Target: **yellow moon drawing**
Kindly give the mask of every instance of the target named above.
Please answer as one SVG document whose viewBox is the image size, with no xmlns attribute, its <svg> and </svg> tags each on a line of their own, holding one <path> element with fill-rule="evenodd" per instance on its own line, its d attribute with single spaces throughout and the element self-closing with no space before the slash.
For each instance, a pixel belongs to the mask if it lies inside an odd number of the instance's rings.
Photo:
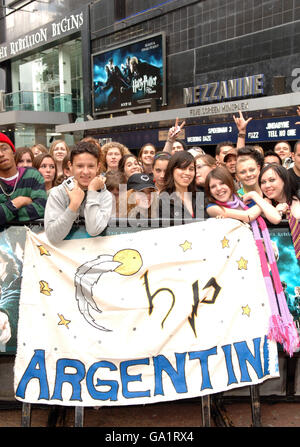
<svg viewBox="0 0 300 447">
<path fill-rule="evenodd" d="M 122 275 L 129 276 L 134 274 L 138 272 L 142 266 L 143 262 L 140 254 L 138 251 L 131 249 L 124 249 L 116 253 L 113 258 L 113 261 L 122 263 L 114 271 Z"/>
</svg>

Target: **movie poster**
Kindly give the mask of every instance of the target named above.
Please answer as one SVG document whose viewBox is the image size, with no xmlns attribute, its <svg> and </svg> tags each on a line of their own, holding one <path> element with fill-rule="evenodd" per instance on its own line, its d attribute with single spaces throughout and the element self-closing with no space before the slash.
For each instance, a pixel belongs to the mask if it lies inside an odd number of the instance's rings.
<svg viewBox="0 0 300 447">
<path fill-rule="evenodd" d="M 149 102 L 152 99 L 164 100 L 164 34 L 159 34 L 140 41 L 129 44 L 100 53 L 92 56 L 94 113 L 96 114 L 103 112 L 137 107 Z"/>
<path fill-rule="evenodd" d="M 275 255 L 283 289 L 286 297 L 289 310 L 293 317 L 299 333 L 300 331 L 300 264 L 296 257 L 294 248 L 289 228 L 287 225 L 285 228 L 276 227 L 269 229 L 270 234 L 275 250 Z"/>
<path fill-rule="evenodd" d="M 19 303 L 20 295 L 23 264 L 24 249 L 26 237 L 26 227 L 11 227 L 0 233 L 0 336 L 5 338 L 0 343 L 0 353 L 15 353 L 17 344 L 17 332 L 19 313 Z"/>
</svg>

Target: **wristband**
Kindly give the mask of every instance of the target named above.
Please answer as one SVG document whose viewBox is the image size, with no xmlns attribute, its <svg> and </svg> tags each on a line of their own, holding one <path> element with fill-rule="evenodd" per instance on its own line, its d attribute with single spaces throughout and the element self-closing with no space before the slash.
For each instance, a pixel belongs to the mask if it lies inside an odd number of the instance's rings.
<svg viewBox="0 0 300 447">
<path fill-rule="evenodd" d="M 246 133 L 239 132 L 238 135 L 238 137 L 242 137 L 245 138 L 246 137 Z"/>
</svg>

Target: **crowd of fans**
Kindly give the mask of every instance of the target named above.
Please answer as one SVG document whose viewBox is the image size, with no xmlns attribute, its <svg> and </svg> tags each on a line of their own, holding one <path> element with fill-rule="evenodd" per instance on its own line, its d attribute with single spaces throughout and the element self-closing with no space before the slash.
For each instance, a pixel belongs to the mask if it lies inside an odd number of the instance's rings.
<svg viewBox="0 0 300 447">
<path fill-rule="evenodd" d="M 169 130 L 163 150 L 159 151 L 149 142 L 143 145 L 137 156 L 121 143 L 113 141 L 101 146 L 96 139 L 89 137 L 83 139 L 73 147 L 69 147 L 64 140 L 55 140 L 48 149 L 41 144 L 37 144 L 30 148 L 24 147 L 15 148 L 10 139 L 4 134 L 0 134 L 0 226 L 4 228 L 14 222 L 24 222 L 44 218 L 45 232 L 52 243 L 58 243 L 66 237 L 77 220 L 83 217 L 87 232 L 93 236 L 100 234 L 105 228 L 112 217 L 133 219 L 146 218 L 159 219 L 173 224 L 190 222 L 199 217 L 235 218 L 249 223 L 260 215 L 273 224 L 278 224 L 282 218 L 289 220 L 296 219 L 297 224 L 300 217 L 300 140 L 292 148 L 288 142 L 280 141 L 274 145 L 274 150 L 265 150 L 260 146 L 245 146 L 246 129 L 251 118 L 245 120 L 241 111 L 234 120 L 238 130 L 238 138 L 236 143 L 225 141 L 217 145 L 214 157 L 199 147 L 188 148 L 178 137 L 185 124 L 176 122 Z M 247 208 L 239 206 L 235 209 L 231 206 L 237 196 Z"/>
<path fill-rule="evenodd" d="M 129 226 L 144 219 L 151 223 L 158 222 L 160 226 L 189 223 L 203 218 L 236 219 L 246 223 L 254 228 L 254 223 L 263 217 L 268 224 L 277 225 L 284 219 L 288 222 L 298 262 L 300 264 L 300 140 L 293 147 L 286 141 L 278 141 L 272 150 L 265 150 L 260 146 L 245 145 L 246 129 L 251 118 L 245 120 L 241 112 L 234 120 L 238 130 L 238 142 L 225 141 L 217 145 L 214 157 L 199 147 L 188 148 L 177 136 L 186 123 L 177 121 L 169 130 L 163 150 L 158 151 L 150 141 L 142 146 L 137 156 L 121 143 L 113 141 L 101 146 L 97 140 L 88 136 L 71 148 L 63 140 L 55 140 L 48 149 L 40 143 L 30 147 L 16 147 L 5 134 L 0 133 L 0 230 L 14 224 L 22 224 L 43 219 L 46 234 L 51 244 L 58 244 L 67 237 L 76 222 L 84 223 L 87 233 L 93 237 L 101 234 L 113 218 L 117 220 L 126 219 Z M 11 332 L 7 311 L 0 309 L 0 341 L 9 340 Z M 0 289 L 5 286 L 6 266 L 8 262 L 4 254 L 0 252 Z"/>
</svg>

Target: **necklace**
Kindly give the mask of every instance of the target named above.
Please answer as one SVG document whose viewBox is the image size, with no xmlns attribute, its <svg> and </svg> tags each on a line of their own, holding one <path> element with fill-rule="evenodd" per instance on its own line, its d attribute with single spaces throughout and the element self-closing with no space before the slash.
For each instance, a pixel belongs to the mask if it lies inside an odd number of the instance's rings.
<svg viewBox="0 0 300 447">
<path fill-rule="evenodd" d="M 1 182 L 0 183 L 0 187 L 5 196 L 10 197 L 15 191 L 17 184 L 19 176 L 19 170 L 17 174 L 17 175 L 13 189 L 10 193 L 7 193 L 3 188 Z"/>
</svg>

